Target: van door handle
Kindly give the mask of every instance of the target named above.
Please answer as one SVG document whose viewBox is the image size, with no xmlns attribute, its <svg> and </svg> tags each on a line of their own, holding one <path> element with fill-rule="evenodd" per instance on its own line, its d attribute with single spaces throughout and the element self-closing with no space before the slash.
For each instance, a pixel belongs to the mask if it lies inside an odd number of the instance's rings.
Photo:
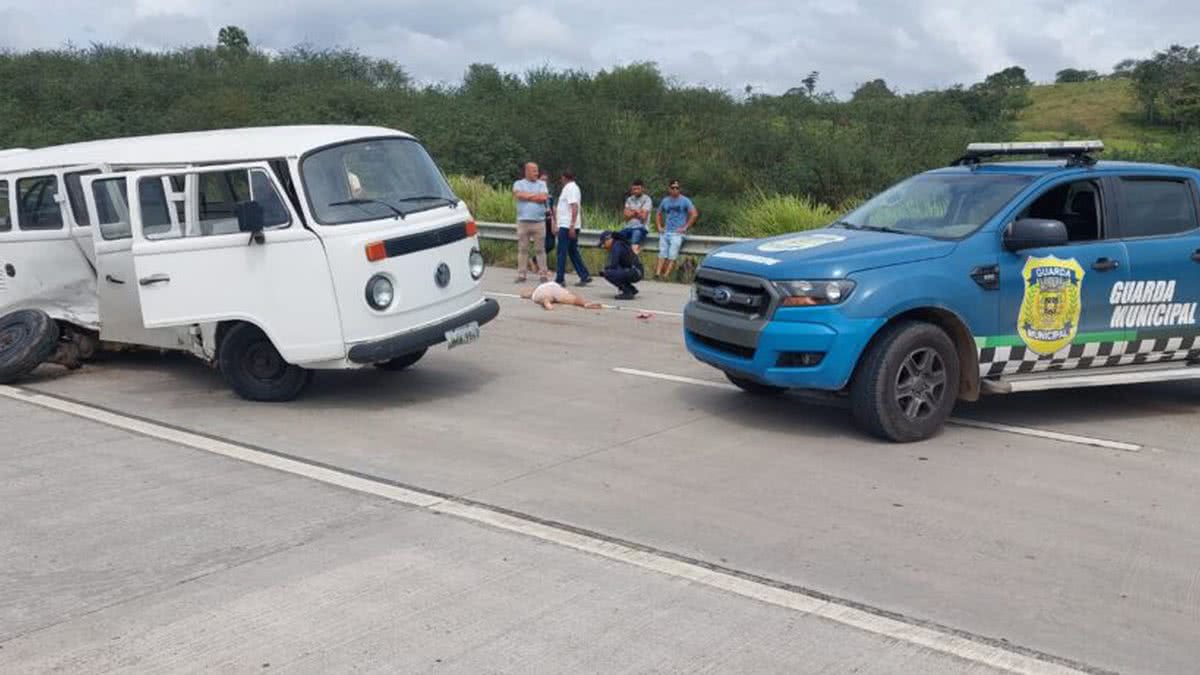
<svg viewBox="0 0 1200 675">
<path fill-rule="evenodd" d="M 1101 272 L 1105 272 L 1117 269 L 1120 263 L 1116 260 L 1104 257 L 1098 259 L 1093 263 L 1092 268 L 1097 271 Z"/>
<path fill-rule="evenodd" d="M 168 274 L 155 274 L 139 279 L 139 284 L 142 286 L 148 286 L 161 283 L 167 283 L 171 280 Z"/>
<path fill-rule="evenodd" d="M 106 274 L 105 277 L 106 281 L 114 284 L 121 285 L 125 283 L 124 281 L 115 277 L 110 274 Z"/>
</svg>

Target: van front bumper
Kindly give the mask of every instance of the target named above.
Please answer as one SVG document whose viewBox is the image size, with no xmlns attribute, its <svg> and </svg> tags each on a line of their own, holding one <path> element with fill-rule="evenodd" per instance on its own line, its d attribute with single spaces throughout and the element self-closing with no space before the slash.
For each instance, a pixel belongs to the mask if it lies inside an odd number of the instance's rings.
<svg viewBox="0 0 1200 675">
<path fill-rule="evenodd" d="M 364 365 L 383 362 L 431 347 L 446 341 L 446 333 L 474 322 L 481 326 L 489 322 L 499 314 L 499 305 L 496 300 L 489 298 L 467 310 L 430 325 L 408 332 L 378 340 L 356 344 L 349 349 L 348 357 L 351 362 Z"/>
<path fill-rule="evenodd" d="M 688 351 L 699 360 L 733 375 L 759 383 L 786 388 L 829 390 L 840 390 L 848 384 L 861 352 L 883 322 L 879 319 L 850 319 L 836 308 L 779 309 L 771 320 L 752 322 L 730 313 L 711 309 L 693 301 L 685 309 L 685 340 Z M 800 366 L 788 361 L 788 357 L 801 354 L 820 355 L 819 363 L 809 366 Z"/>
</svg>

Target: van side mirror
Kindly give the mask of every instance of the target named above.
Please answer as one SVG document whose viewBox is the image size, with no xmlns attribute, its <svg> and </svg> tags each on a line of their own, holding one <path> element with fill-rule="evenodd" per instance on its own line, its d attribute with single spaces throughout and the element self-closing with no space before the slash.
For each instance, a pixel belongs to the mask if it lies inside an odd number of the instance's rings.
<svg viewBox="0 0 1200 675">
<path fill-rule="evenodd" d="M 1068 241 L 1068 234 L 1064 223 L 1058 220 L 1033 218 L 1023 218 L 1015 221 L 1008 226 L 1004 233 L 1003 244 L 1006 249 L 1013 252 L 1031 248 L 1052 247 L 1066 245 Z"/>
<path fill-rule="evenodd" d="M 251 242 L 262 244 L 265 240 L 263 233 L 265 223 L 264 210 L 261 204 L 255 201 L 248 201 L 235 204 L 235 210 L 239 231 L 251 233 Z"/>
</svg>

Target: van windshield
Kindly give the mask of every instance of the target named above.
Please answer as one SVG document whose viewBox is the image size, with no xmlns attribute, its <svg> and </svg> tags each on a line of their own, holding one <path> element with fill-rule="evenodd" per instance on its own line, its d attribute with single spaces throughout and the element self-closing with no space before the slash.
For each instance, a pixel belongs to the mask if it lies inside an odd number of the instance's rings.
<svg viewBox="0 0 1200 675">
<path fill-rule="evenodd" d="M 322 149 L 307 156 L 302 162 L 301 172 L 311 208 L 318 222 L 324 225 L 336 225 L 395 217 L 439 207 L 456 205 L 458 200 L 433 160 L 418 142 L 412 139 L 391 138 L 357 141 Z"/>
<path fill-rule="evenodd" d="M 840 220 L 837 225 L 848 228 L 890 231 L 938 238 L 955 239 L 964 237 L 975 231 L 997 213 L 1032 181 L 1032 176 L 966 174 L 922 174 L 904 181 L 879 194 Z"/>
</svg>

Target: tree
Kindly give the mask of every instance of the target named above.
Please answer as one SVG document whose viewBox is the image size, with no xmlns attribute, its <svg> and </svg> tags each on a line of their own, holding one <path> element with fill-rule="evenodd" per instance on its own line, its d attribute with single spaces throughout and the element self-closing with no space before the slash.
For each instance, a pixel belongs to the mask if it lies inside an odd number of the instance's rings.
<svg viewBox="0 0 1200 675">
<path fill-rule="evenodd" d="M 820 74 L 818 71 L 811 71 L 801 82 L 805 90 L 810 97 L 814 95 Z"/>
<path fill-rule="evenodd" d="M 220 29 L 218 37 L 218 48 L 234 54 L 241 55 L 248 54 L 250 47 L 250 41 L 247 34 L 241 27 L 230 25 Z"/>
<path fill-rule="evenodd" d="M 852 93 L 852 101 L 859 102 L 864 101 L 893 99 L 897 96 L 888 86 L 885 80 L 881 79 L 875 79 L 861 85 Z"/>
<path fill-rule="evenodd" d="M 1028 78 L 1024 68 L 1017 66 L 1011 66 L 1002 70 L 987 76 L 982 84 L 984 87 L 999 90 L 1013 90 L 1024 89 L 1029 87 L 1033 84 Z"/>
<path fill-rule="evenodd" d="M 1056 83 L 1072 83 L 1092 81 L 1100 79 L 1098 72 L 1094 70 L 1084 70 L 1072 68 L 1067 68 L 1056 72 Z"/>
<path fill-rule="evenodd" d="M 1114 65 L 1113 70 L 1112 77 L 1117 78 L 1132 78 L 1134 70 L 1139 63 L 1139 60 L 1130 58 L 1131 59 L 1125 59 Z"/>
</svg>

